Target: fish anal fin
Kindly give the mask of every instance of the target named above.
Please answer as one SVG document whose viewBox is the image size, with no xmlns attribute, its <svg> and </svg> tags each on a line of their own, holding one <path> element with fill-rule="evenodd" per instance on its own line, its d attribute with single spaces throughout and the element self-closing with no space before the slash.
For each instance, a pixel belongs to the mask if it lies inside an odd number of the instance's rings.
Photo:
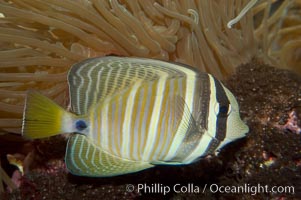
<svg viewBox="0 0 301 200">
<path fill-rule="evenodd" d="M 183 165 L 183 163 L 175 161 L 152 161 L 151 164 L 156 165 Z"/>
<path fill-rule="evenodd" d="M 66 162 L 67 168 L 72 174 L 80 176 L 99 177 L 108 177 L 126 174 L 135 172 L 143 170 L 149 168 L 154 166 L 148 162 L 138 161 L 134 161 L 125 159 L 112 155 L 107 152 L 103 150 L 92 142 L 89 138 L 83 135 L 77 134 L 73 134 L 69 139 L 67 147 L 65 160 Z"/>
</svg>

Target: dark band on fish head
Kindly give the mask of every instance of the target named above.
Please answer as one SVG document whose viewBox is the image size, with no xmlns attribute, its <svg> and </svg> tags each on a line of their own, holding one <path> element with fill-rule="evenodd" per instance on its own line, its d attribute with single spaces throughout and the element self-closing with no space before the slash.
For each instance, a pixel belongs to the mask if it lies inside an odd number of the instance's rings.
<svg viewBox="0 0 301 200">
<path fill-rule="evenodd" d="M 216 122 L 216 135 L 210 143 L 206 150 L 205 155 L 214 153 L 216 149 L 219 145 L 224 139 L 226 135 L 227 125 L 227 120 L 230 107 L 230 102 L 222 85 L 218 80 L 213 77 L 215 85 L 217 102 L 219 106 Z"/>
<path fill-rule="evenodd" d="M 208 128 L 209 107 L 210 103 L 210 92 L 211 94 L 210 87 L 210 82 L 209 75 L 206 73 L 200 73 L 199 79 L 200 83 L 199 85 L 198 83 L 199 88 L 197 88 L 200 93 L 198 98 L 197 96 L 199 102 L 198 103 L 199 108 L 197 109 L 199 112 L 196 117 L 196 121 L 199 125 L 201 129 L 203 129 L 207 130 Z"/>
</svg>

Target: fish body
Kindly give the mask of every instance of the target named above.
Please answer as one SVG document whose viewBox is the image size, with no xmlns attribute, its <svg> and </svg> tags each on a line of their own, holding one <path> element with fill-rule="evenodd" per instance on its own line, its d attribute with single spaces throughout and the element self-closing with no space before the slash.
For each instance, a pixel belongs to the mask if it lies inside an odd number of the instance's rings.
<svg viewBox="0 0 301 200">
<path fill-rule="evenodd" d="M 85 60 L 71 67 L 68 76 L 71 112 L 66 111 L 45 97 L 35 92 L 30 92 L 27 97 L 23 120 L 23 135 L 28 138 L 41 138 L 64 133 L 74 133 L 69 137 L 65 159 L 67 167 L 71 173 L 82 176 L 102 177 L 113 176 L 139 171 L 160 164 L 172 165 L 189 164 L 207 155 L 214 153 L 228 143 L 244 136 L 248 132 L 248 128 L 240 118 L 238 104 L 232 93 L 219 81 L 209 74 L 199 72 L 194 68 L 181 64 L 149 59 L 137 58 L 111 57 L 93 58 Z"/>
</svg>

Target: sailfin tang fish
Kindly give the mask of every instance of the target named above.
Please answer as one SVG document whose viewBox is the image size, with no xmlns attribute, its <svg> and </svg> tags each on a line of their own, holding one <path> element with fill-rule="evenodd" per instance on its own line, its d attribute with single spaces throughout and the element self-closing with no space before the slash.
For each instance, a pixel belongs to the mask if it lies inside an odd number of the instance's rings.
<svg viewBox="0 0 301 200">
<path fill-rule="evenodd" d="M 65 133 L 72 133 L 68 141 L 65 158 L 66 165 L 69 171 L 75 175 L 97 177 L 105 177 L 126 174 L 146 169 L 158 164 L 175 165 L 192 163 L 205 156 L 214 153 L 228 143 L 244 136 L 248 132 L 248 128 L 240 118 L 238 104 L 232 93 L 219 81 L 209 74 L 199 72 L 194 68 L 181 64 L 149 59 L 117 57 L 111 57 L 93 58 L 85 60 L 72 66 L 68 74 L 71 112 L 65 110 L 46 97 L 36 92 L 29 92 L 26 102 L 23 119 L 23 135 L 28 138 L 42 138 Z"/>
</svg>

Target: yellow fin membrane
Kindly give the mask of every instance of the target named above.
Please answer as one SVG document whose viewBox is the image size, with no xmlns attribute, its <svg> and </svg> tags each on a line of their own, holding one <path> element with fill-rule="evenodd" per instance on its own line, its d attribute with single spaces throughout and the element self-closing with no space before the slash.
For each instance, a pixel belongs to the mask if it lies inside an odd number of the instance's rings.
<svg viewBox="0 0 301 200">
<path fill-rule="evenodd" d="M 87 137 L 83 135 L 79 134 L 73 134 L 69 139 L 66 152 L 65 160 L 67 168 L 72 174 L 80 176 L 101 177 L 108 177 L 130 173 L 140 171 L 149 168 L 154 166 L 147 162 L 142 161 L 138 161 L 123 159 L 119 157 L 110 154 L 97 146 Z"/>
<path fill-rule="evenodd" d="M 24 137 L 32 139 L 38 138 L 42 138 L 51 136 L 59 134 L 64 132 L 62 128 L 63 123 L 67 118 L 72 116 L 72 114 L 66 111 L 54 102 L 48 98 L 38 93 L 33 91 L 29 91 L 27 95 L 23 116 L 23 120 L 22 133 Z"/>
</svg>

